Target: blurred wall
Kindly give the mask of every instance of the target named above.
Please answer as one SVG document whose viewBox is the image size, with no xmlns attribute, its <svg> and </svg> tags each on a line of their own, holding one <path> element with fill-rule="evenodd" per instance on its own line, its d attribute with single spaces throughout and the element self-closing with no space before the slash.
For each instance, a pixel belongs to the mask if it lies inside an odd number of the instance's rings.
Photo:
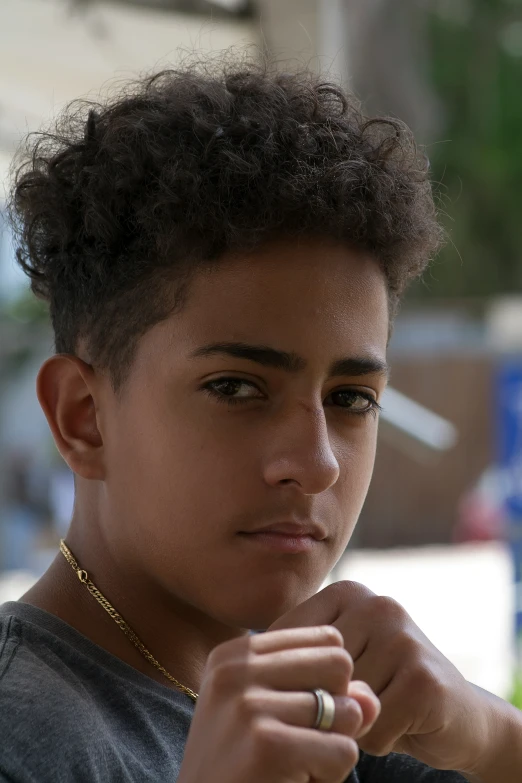
<svg viewBox="0 0 522 783">
<path fill-rule="evenodd" d="M 392 361 L 392 381 L 394 387 L 453 423 L 459 431 L 459 440 L 455 448 L 441 455 L 430 454 L 416 450 L 410 445 L 409 450 L 380 437 L 375 470 L 370 489 L 358 526 L 354 542 L 363 547 L 407 546 L 451 542 L 453 528 L 457 520 L 458 506 L 464 491 L 472 486 L 485 468 L 490 464 L 492 451 L 492 382 L 493 360 L 490 356 L 451 352 L 446 355 L 399 357 Z"/>
<path fill-rule="evenodd" d="M 259 22 L 263 45 L 285 68 L 285 62 L 294 60 L 317 71 L 330 73 L 333 78 L 339 79 L 346 84 L 350 74 L 350 22 L 349 13 L 350 3 L 344 0 L 268 0 L 258 0 Z"/>
</svg>

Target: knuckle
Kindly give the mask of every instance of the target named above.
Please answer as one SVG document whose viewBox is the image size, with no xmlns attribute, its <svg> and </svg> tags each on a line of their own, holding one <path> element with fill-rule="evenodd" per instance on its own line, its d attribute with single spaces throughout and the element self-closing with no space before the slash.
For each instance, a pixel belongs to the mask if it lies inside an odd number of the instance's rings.
<svg viewBox="0 0 522 783">
<path fill-rule="evenodd" d="M 317 630 L 321 640 L 325 640 L 329 645 L 343 647 L 344 645 L 344 640 L 342 635 L 340 631 L 335 627 L 331 625 L 325 625 L 323 626 L 319 626 Z"/>
<path fill-rule="evenodd" d="M 391 637 L 386 640 L 387 651 L 389 655 L 404 663 L 408 662 L 410 670 L 417 665 L 419 654 L 419 642 L 405 630 L 400 630 L 395 632 Z"/>
<path fill-rule="evenodd" d="M 400 643 L 402 645 L 403 653 L 410 656 L 417 656 L 420 648 L 419 644 L 419 640 L 409 631 L 406 628 L 401 634 L 397 634 L 396 638 Z"/>
<path fill-rule="evenodd" d="M 360 583 L 348 580 L 340 580 L 326 587 L 325 590 L 331 592 L 333 597 L 337 599 L 339 606 L 349 602 L 351 603 L 358 598 L 359 600 L 369 598 L 375 595 L 370 589 Z"/>
<path fill-rule="evenodd" d="M 362 709 L 359 703 L 354 699 L 348 697 L 344 697 L 341 703 L 341 708 L 339 712 L 339 727 L 342 733 L 352 736 L 358 732 L 362 725 L 364 720 L 364 717 Z"/>
<path fill-rule="evenodd" d="M 338 735 L 338 741 L 336 742 L 335 755 L 335 764 L 336 766 L 342 774 L 342 780 L 344 780 L 346 776 L 356 765 L 359 759 L 359 749 L 357 743 L 351 738 L 340 735 Z"/>
<path fill-rule="evenodd" d="M 391 619 L 398 620 L 403 620 L 407 614 L 401 604 L 392 597 L 381 595 L 377 595 L 372 598 L 371 613 L 377 620 L 387 620 Z"/>
<path fill-rule="evenodd" d="M 263 701 L 260 689 L 247 688 L 239 695 L 238 706 L 238 711 L 243 722 L 252 723 L 263 711 Z"/>
<path fill-rule="evenodd" d="M 254 758 L 261 762 L 267 759 L 273 760 L 278 754 L 282 747 L 282 738 L 275 721 L 259 718 L 253 722 L 251 729 L 251 736 Z"/>
<path fill-rule="evenodd" d="M 227 694 L 236 689 L 243 679 L 241 675 L 241 668 L 234 659 L 224 659 L 214 664 L 209 671 L 206 681 L 206 685 L 214 694 L 219 695 Z"/>
<path fill-rule="evenodd" d="M 206 668 L 209 670 L 213 669 L 216 665 L 221 659 L 223 655 L 222 647 L 223 648 L 229 643 L 224 643 L 226 644 L 220 645 L 212 650 L 209 655 L 207 659 Z"/>
<path fill-rule="evenodd" d="M 363 724 L 364 717 L 361 705 L 355 699 L 349 698 L 347 706 L 347 713 L 349 718 L 354 725 L 358 728 Z"/>
<path fill-rule="evenodd" d="M 221 644 L 212 650 L 207 660 L 205 671 L 205 687 L 219 695 L 244 686 L 248 679 L 248 673 L 252 667 L 252 663 L 255 655 L 251 650 L 249 640 L 241 639 L 236 639 Z"/>
<path fill-rule="evenodd" d="M 351 656 L 345 648 L 337 647 L 328 649 L 328 663 L 330 670 L 334 672 L 341 678 L 351 678 L 354 666 Z"/>
<path fill-rule="evenodd" d="M 233 639 L 222 643 L 215 647 L 210 653 L 207 659 L 207 667 L 212 668 L 218 665 L 222 662 L 226 661 L 242 653 L 244 654 L 249 648 L 250 642 L 250 637 L 244 637 L 237 639 Z"/>
<path fill-rule="evenodd" d="M 435 704 L 441 702 L 446 696 L 445 686 L 431 669 L 426 666 L 420 665 L 410 672 L 408 685 L 411 692 L 416 694 L 418 700 L 424 701 L 429 698 L 430 702 Z"/>
</svg>

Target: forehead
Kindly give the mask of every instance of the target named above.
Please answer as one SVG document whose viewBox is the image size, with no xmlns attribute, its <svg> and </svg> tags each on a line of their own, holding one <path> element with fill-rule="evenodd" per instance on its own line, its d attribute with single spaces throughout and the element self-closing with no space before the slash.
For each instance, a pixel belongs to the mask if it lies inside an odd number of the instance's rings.
<svg viewBox="0 0 522 783">
<path fill-rule="evenodd" d="M 325 355 L 330 360 L 335 353 L 361 355 L 370 354 L 384 358 L 388 336 L 388 310 L 386 282 L 377 262 L 367 255 L 340 244 L 318 240 L 275 242 L 247 255 L 224 258 L 213 266 L 196 273 L 189 286 L 187 298 L 183 308 L 159 327 L 174 352 L 195 350 L 199 345 L 219 340 L 263 343 L 282 350 L 295 351 L 304 356 Z"/>
</svg>

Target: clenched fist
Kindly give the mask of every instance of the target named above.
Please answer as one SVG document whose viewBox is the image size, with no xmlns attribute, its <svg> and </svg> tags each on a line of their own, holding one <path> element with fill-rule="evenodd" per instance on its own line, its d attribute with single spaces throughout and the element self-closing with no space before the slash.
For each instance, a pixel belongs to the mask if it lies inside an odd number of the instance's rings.
<svg viewBox="0 0 522 783">
<path fill-rule="evenodd" d="M 279 619 L 271 629 L 299 627 L 330 623 L 342 633 L 345 647 L 354 661 L 354 677 L 367 683 L 380 700 L 382 713 L 359 743 L 360 749 L 374 756 L 382 756 L 392 752 L 405 752 L 435 769 L 467 771 L 471 775 L 485 766 L 485 759 L 498 735 L 498 711 L 503 703 L 467 681 L 454 666 L 425 636 L 400 604 L 388 597 L 378 596 L 360 583 L 346 581 L 332 584 Z"/>
<path fill-rule="evenodd" d="M 345 649 L 342 635 L 335 627 L 324 626 L 272 631 L 224 643 L 214 649 L 208 660 L 177 783 L 199 783 L 206 780 L 224 783 L 343 783 L 358 761 L 358 740 L 368 732 L 377 718 L 380 708 L 378 700 L 366 683 L 352 681 L 353 660 Z M 329 733 L 313 729 L 317 714 L 317 699 L 311 691 L 318 688 L 331 692 L 335 701 L 335 721 Z"/>
</svg>

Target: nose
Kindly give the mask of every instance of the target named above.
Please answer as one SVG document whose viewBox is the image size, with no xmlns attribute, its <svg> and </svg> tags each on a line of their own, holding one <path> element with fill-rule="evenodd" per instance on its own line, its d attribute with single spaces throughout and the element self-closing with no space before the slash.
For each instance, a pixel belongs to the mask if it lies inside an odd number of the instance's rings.
<svg viewBox="0 0 522 783">
<path fill-rule="evenodd" d="M 267 433 L 270 450 L 264 469 L 265 480 L 270 486 L 295 485 L 303 494 L 310 495 L 319 494 L 335 484 L 339 476 L 339 464 L 331 446 L 323 405 L 317 407 L 302 403 L 294 411 L 283 411 L 276 425 Z"/>
</svg>

